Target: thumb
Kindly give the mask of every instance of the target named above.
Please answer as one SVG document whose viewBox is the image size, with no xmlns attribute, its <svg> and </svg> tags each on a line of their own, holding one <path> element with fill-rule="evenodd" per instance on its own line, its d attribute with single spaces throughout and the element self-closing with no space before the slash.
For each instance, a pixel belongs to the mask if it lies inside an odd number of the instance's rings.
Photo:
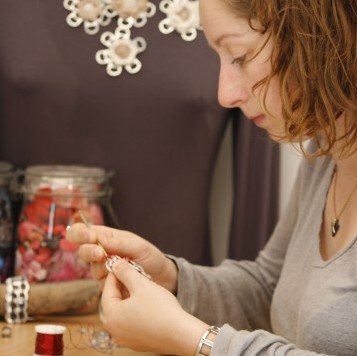
<svg viewBox="0 0 357 356">
<path fill-rule="evenodd" d="M 139 288 L 143 287 L 143 283 L 147 283 L 147 278 L 143 276 L 137 271 L 125 260 L 119 257 L 112 265 L 112 271 L 114 275 L 127 289 L 131 293 L 135 292 Z"/>
<path fill-rule="evenodd" d="M 110 272 L 107 276 L 102 293 L 102 300 L 107 299 L 109 300 L 114 299 L 123 299 L 123 295 L 121 291 L 122 287 L 121 289 L 120 283 L 116 277 L 111 273 Z"/>
</svg>

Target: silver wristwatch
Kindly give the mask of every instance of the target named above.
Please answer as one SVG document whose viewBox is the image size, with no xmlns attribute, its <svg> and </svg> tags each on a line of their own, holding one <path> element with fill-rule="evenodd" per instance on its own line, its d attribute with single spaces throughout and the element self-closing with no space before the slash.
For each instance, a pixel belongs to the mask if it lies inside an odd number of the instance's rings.
<svg viewBox="0 0 357 356">
<path fill-rule="evenodd" d="M 214 340 L 210 339 L 210 337 L 215 336 L 214 337 L 218 335 L 220 328 L 216 326 L 210 326 L 201 337 L 199 344 L 197 348 L 195 356 L 209 356 L 213 347 L 214 343 Z"/>
<path fill-rule="evenodd" d="M 28 313 L 28 306 L 29 294 L 30 286 L 26 278 L 19 276 L 15 276 L 6 279 L 5 284 L 6 291 L 5 292 L 5 321 L 11 324 L 18 323 L 22 323 L 26 322 L 29 318 Z"/>
</svg>

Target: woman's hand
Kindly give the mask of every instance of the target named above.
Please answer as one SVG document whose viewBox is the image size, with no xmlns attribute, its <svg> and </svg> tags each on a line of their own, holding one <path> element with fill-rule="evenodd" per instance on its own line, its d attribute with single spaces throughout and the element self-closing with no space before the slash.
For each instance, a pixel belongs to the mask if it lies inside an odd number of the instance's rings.
<svg viewBox="0 0 357 356">
<path fill-rule="evenodd" d="M 103 291 L 102 298 L 103 323 L 105 327 L 111 334 L 117 343 L 138 351 L 151 351 L 165 354 L 186 355 L 194 355 L 201 336 L 208 327 L 208 325 L 187 313 L 183 310 L 174 296 L 165 289 L 141 275 L 124 260 L 120 259 L 113 264 L 112 269 L 113 273 L 108 274 Z"/>
<path fill-rule="evenodd" d="M 93 277 L 101 281 L 103 287 L 104 279 L 108 273 L 105 266 L 106 258 L 105 252 L 109 255 L 116 255 L 132 260 L 144 268 L 145 272 L 151 275 L 154 281 L 175 294 L 177 286 L 177 268 L 174 262 L 166 257 L 161 251 L 148 241 L 132 233 L 103 226 L 92 225 L 89 227 L 82 223 L 75 223 L 67 232 L 67 239 L 71 242 L 80 245 L 79 252 L 80 257 L 87 262 L 91 263 L 91 270 Z"/>
</svg>

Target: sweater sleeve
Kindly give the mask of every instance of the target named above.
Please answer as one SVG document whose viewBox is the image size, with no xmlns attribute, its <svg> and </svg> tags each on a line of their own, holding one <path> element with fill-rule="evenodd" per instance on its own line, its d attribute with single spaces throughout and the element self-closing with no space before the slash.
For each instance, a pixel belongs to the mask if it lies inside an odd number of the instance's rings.
<svg viewBox="0 0 357 356">
<path fill-rule="evenodd" d="M 222 325 L 227 323 L 237 330 L 253 330 L 262 329 L 271 332 L 270 317 L 270 307 L 274 290 L 278 282 L 291 236 L 296 224 L 298 212 L 298 197 L 304 177 L 304 166 L 308 164 L 304 162 L 300 167 L 289 204 L 282 218 L 277 225 L 270 239 L 255 261 L 242 261 L 226 260 L 220 265 L 216 267 L 209 267 L 193 265 L 181 258 L 174 258 L 179 270 L 178 291 L 177 298 L 184 309 L 191 314 L 211 325 Z M 229 335 L 233 330 L 226 326 L 226 331 Z M 261 339 L 248 337 L 254 342 Z M 227 334 L 227 339 L 231 338 Z"/>
<path fill-rule="evenodd" d="M 215 341 L 211 354 L 213 356 L 248 356 L 252 355 L 267 356 L 300 356 L 327 355 L 306 350 L 298 349 L 295 345 L 284 338 L 263 330 L 256 330 L 251 332 L 243 330 L 238 332 L 226 323 L 222 328 Z"/>
</svg>

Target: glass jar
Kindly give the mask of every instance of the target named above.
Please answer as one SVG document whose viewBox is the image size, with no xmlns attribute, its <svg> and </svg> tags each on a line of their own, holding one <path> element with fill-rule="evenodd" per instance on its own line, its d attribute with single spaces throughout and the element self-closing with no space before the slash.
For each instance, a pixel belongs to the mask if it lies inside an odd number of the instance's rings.
<svg viewBox="0 0 357 356">
<path fill-rule="evenodd" d="M 98 167 L 70 166 L 30 166 L 25 170 L 22 183 L 18 185 L 18 189 L 23 196 L 23 201 L 16 232 L 17 241 L 16 260 L 16 269 L 15 274 L 25 276 L 30 283 L 64 281 L 91 278 L 89 267 L 77 254 L 78 246 L 71 243 L 66 239 L 66 228 L 72 224 L 82 221 L 79 211 L 83 214 L 88 222 L 95 224 L 104 224 L 103 203 L 111 194 L 111 188 L 108 182 L 111 174 Z"/>
<path fill-rule="evenodd" d="M 9 188 L 10 182 L 13 175 L 13 167 L 10 163 L 1 161 L 0 164 L 0 281 L 2 282 L 13 273 L 13 225 L 12 202 L 10 197 Z"/>
</svg>

